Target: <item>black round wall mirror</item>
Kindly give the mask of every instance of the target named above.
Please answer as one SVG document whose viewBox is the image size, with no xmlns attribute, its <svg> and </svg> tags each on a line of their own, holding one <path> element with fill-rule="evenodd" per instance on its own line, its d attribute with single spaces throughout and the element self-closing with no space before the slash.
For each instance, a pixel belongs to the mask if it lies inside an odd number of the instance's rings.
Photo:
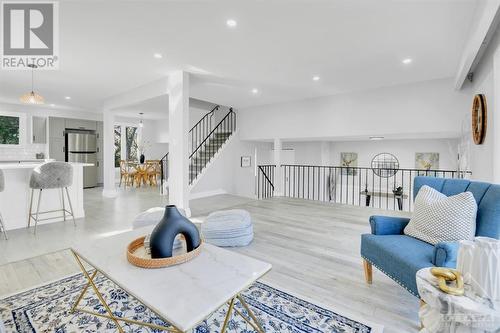
<svg viewBox="0 0 500 333">
<path fill-rule="evenodd" d="M 378 176 L 384 178 L 388 178 L 394 176 L 398 172 L 399 168 L 399 162 L 397 158 L 393 154 L 387 153 L 381 153 L 374 156 L 371 162 L 371 167 L 373 172 Z"/>
</svg>

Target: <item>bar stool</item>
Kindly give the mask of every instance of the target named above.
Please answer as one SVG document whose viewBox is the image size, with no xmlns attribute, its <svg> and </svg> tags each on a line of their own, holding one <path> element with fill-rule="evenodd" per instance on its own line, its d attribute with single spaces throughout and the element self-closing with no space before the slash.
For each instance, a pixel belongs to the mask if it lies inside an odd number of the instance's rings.
<svg viewBox="0 0 500 333">
<path fill-rule="evenodd" d="M 28 220 L 28 229 L 30 226 L 32 218 L 35 223 L 35 228 L 34 232 L 36 233 L 37 225 L 39 221 L 52 219 L 58 217 L 53 217 L 42 219 L 38 218 L 40 214 L 52 213 L 62 211 L 64 221 L 66 221 L 66 214 L 68 214 L 72 217 L 74 225 L 76 226 L 72 205 L 68 190 L 68 187 L 72 185 L 73 175 L 73 169 L 70 164 L 63 162 L 49 162 L 41 165 L 33 170 L 30 179 L 31 196 Z M 60 189 L 62 197 L 62 209 L 40 212 L 40 204 L 43 190 L 47 190 L 48 189 Z M 32 211 L 34 191 L 39 190 L 38 201 L 35 215 Z M 66 192 L 70 210 L 68 211 L 65 206 L 64 192 Z"/>
<path fill-rule="evenodd" d="M 0 169 L 0 192 L 3 192 L 5 187 L 5 180 L 3 170 Z M 6 230 L 3 222 L 3 218 L 1 214 L 0 215 L 0 231 L 3 233 L 6 240 L 8 239 Z"/>
</svg>

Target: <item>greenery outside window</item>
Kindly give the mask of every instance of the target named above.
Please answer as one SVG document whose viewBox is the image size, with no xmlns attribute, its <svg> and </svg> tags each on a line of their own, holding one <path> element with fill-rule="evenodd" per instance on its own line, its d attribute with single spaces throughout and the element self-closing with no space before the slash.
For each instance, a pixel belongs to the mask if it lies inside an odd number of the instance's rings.
<svg viewBox="0 0 500 333">
<path fill-rule="evenodd" d="M 114 155 L 115 167 L 118 168 L 121 160 L 134 161 L 139 161 L 139 149 L 138 145 L 140 132 L 138 126 L 132 126 L 118 124 L 114 126 Z"/>
<path fill-rule="evenodd" d="M 126 127 L 126 144 L 125 142 L 127 160 L 132 160 L 137 161 L 138 159 L 138 128 L 136 127 Z"/>
<path fill-rule="evenodd" d="M 20 145 L 20 118 L 16 116 L 12 116 L 0 115 L 0 145 Z"/>
<path fill-rule="evenodd" d="M 115 167 L 120 167 L 121 153 L 121 126 L 115 124 L 114 129 L 114 141 L 115 153 L 114 157 L 115 163 Z"/>
</svg>

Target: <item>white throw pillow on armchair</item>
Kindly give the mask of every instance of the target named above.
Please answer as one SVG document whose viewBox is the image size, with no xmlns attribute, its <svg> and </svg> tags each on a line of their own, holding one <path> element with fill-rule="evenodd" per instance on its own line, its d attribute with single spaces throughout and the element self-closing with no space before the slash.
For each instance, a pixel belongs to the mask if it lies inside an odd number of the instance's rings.
<svg viewBox="0 0 500 333">
<path fill-rule="evenodd" d="M 449 197 L 424 184 L 419 191 L 415 200 L 413 216 L 404 230 L 404 234 L 421 240 L 434 245 L 440 242 L 445 242 L 463 240 L 473 240 L 475 236 L 476 223 L 477 205 L 472 192 L 465 192 Z"/>
</svg>

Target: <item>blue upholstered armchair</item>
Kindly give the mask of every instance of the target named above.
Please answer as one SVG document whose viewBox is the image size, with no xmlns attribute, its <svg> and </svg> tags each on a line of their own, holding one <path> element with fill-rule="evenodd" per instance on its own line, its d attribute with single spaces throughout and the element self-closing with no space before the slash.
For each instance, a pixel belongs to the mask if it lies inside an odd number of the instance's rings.
<svg viewBox="0 0 500 333">
<path fill-rule="evenodd" d="M 445 242 L 436 244 L 435 246 L 409 236 L 404 235 L 403 231 L 410 218 L 382 216 L 370 216 L 371 234 L 363 234 L 361 241 L 361 255 L 364 261 L 365 276 L 367 283 L 372 284 L 372 265 L 394 280 L 414 295 L 418 297 L 415 274 L 421 268 L 436 266 L 441 267 L 455 267 L 458 249 L 458 242 Z M 418 176 L 414 180 L 414 198 L 423 185 L 427 185 L 448 196 L 467 191 L 472 192 L 478 205 L 476 224 L 476 236 L 483 236 L 500 239 L 500 185 L 492 184 L 461 179 L 450 179 Z"/>
</svg>

